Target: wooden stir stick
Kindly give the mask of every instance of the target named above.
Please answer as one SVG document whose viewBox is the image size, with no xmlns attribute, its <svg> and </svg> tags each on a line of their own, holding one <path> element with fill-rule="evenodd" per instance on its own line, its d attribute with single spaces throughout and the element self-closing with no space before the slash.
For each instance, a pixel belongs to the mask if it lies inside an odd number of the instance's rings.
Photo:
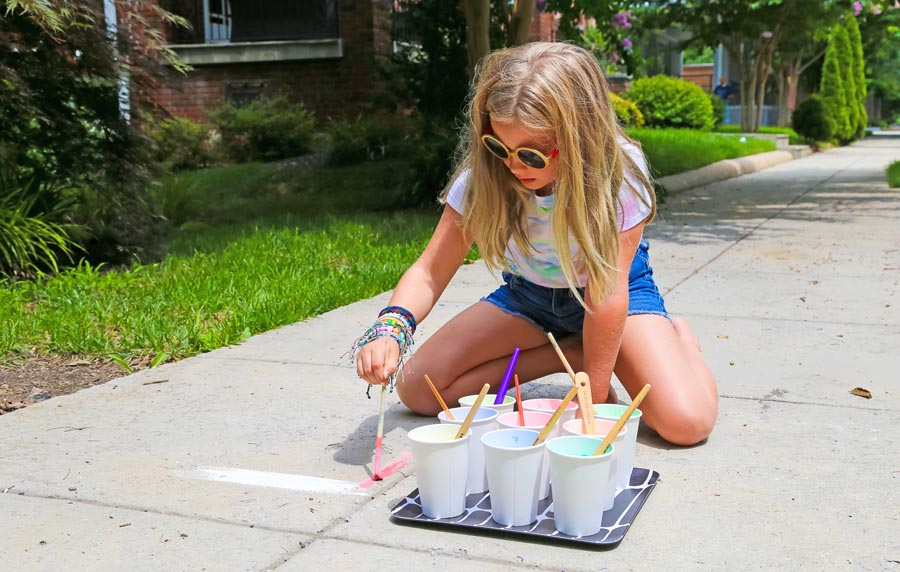
<svg viewBox="0 0 900 572">
<path fill-rule="evenodd" d="M 579 405 L 582 416 L 582 434 L 589 435 L 595 435 L 595 430 L 594 415 L 591 389 L 588 375 L 584 372 L 578 372 L 575 376 Z"/>
<path fill-rule="evenodd" d="M 569 375 L 572 379 L 573 383 L 576 382 L 576 375 L 556 341 L 552 333 L 547 332 L 547 336 Z"/>
<path fill-rule="evenodd" d="M 561 416 L 568 405 L 577 393 L 578 387 L 574 385 L 569 391 L 560 404 L 547 423 L 538 435 L 532 445 L 537 445 L 544 441 L 548 436 L 550 432 L 558 421 Z"/>
<path fill-rule="evenodd" d="M 474 418 L 476 412 L 481 405 L 486 395 L 490 388 L 490 385 L 486 383 L 482 388 L 460 428 L 454 439 L 460 439 L 467 433 Z"/>
<path fill-rule="evenodd" d="M 452 414 L 449 410 L 446 404 L 439 393 L 436 387 L 431 380 L 427 374 L 423 375 L 425 380 L 434 394 L 443 410 L 448 420 L 452 421 L 456 420 Z"/>
<path fill-rule="evenodd" d="M 649 391 L 652 385 L 646 384 L 628 407 L 620 418 L 616 422 L 599 447 L 594 451 L 593 455 L 599 455 L 603 454 L 612 442 L 618 435 L 619 432 L 631 415 L 641 402 Z"/>
</svg>

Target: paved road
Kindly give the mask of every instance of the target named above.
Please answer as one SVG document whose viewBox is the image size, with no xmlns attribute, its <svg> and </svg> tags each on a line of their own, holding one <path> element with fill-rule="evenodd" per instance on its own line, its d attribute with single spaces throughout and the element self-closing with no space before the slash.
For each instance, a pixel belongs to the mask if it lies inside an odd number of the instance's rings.
<svg viewBox="0 0 900 572">
<path fill-rule="evenodd" d="M 340 354 L 386 302 L 387 293 L 251 339 L 242 344 L 137 374 L 0 417 L 0 569 L 12 571 L 194 571 L 413 570 L 900 570 L 900 191 L 886 188 L 884 166 L 900 157 L 900 139 L 871 138 L 849 148 L 836 149 L 670 197 L 650 230 L 652 259 L 671 311 L 688 318 L 720 383 L 721 414 L 709 442 L 694 448 L 671 448 L 646 430 L 639 440 L 636 464 L 658 470 L 661 480 L 621 545 L 608 551 L 393 524 L 388 507 L 416 487 L 409 467 L 364 490 L 356 486 L 369 476 L 377 407 Z M 463 267 L 434 313 L 421 327 L 421 339 L 496 283 L 480 264 Z M 385 463 L 405 460 L 407 430 L 430 421 L 408 413 L 392 394 L 385 429 Z M 562 395 L 569 381 L 557 375 L 525 386 L 525 397 Z M 850 394 L 856 386 L 870 390 L 871 400 Z"/>
</svg>

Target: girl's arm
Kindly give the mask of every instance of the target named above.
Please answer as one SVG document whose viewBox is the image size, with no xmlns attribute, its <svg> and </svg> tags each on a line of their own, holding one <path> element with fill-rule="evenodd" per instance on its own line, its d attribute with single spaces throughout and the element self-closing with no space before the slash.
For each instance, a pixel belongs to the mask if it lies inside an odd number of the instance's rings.
<svg viewBox="0 0 900 572">
<path fill-rule="evenodd" d="M 586 287 L 587 305 L 594 311 L 585 313 L 583 336 L 584 369 L 591 381 L 592 399 L 595 403 L 603 403 L 606 399 L 622 336 L 629 303 L 629 273 L 632 261 L 642 236 L 644 223 L 640 224 L 620 234 L 618 261 L 618 279 L 615 287 L 611 294 L 597 304 L 593 303 L 588 293 L 590 289 Z"/>
<path fill-rule="evenodd" d="M 445 206 L 442 216 L 425 250 L 401 278 L 392 295 L 389 305 L 402 307 L 410 311 L 418 324 L 428 315 L 469 252 L 473 239 L 461 230 L 461 215 L 451 207 Z M 371 384 L 384 384 L 397 370 L 399 359 L 399 344 L 388 336 L 371 341 L 362 348 L 357 357 L 357 372 L 360 377 Z"/>
</svg>

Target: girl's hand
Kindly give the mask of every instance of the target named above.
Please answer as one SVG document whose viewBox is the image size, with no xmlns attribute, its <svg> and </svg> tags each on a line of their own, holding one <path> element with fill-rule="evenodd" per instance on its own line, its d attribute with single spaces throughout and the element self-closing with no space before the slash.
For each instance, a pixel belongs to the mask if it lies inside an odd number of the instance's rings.
<svg viewBox="0 0 900 572">
<path fill-rule="evenodd" d="M 391 376 L 396 373 L 399 362 L 399 343 L 390 337 L 382 337 L 371 341 L 358 352 L 356 363 L 358 376 L 369 384 L 382 385 L 388 382 Z"/>
</svg>

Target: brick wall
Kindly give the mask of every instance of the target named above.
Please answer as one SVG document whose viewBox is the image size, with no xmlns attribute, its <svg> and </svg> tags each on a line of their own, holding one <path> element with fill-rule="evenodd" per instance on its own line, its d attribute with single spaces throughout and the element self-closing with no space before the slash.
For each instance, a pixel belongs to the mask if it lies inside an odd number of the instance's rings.
<svg viewBox="0 0 900 572">
<path fill-rule="evenodd" d="M 185 75 L 171 72 L 157 94 L 156 100 L 163 109 L 175 116 L 201 121 L 205 120 L 205 110 L 214 109 L 222 105 L 228 94 L 259 92 L 266 97 L 283 94 L 291 100 L 303 102 L 320 117 L 345 113 L 353 115 L 363 112 L 371 98 L 376 81 L 375 50 L 390 49 L 388 4 L 383 0 L 340 0 L 339 5 L 339 27 L 343 45 L 343 58 L 330 59 L 207 65 L 197 66 Z"/>
</svg>

